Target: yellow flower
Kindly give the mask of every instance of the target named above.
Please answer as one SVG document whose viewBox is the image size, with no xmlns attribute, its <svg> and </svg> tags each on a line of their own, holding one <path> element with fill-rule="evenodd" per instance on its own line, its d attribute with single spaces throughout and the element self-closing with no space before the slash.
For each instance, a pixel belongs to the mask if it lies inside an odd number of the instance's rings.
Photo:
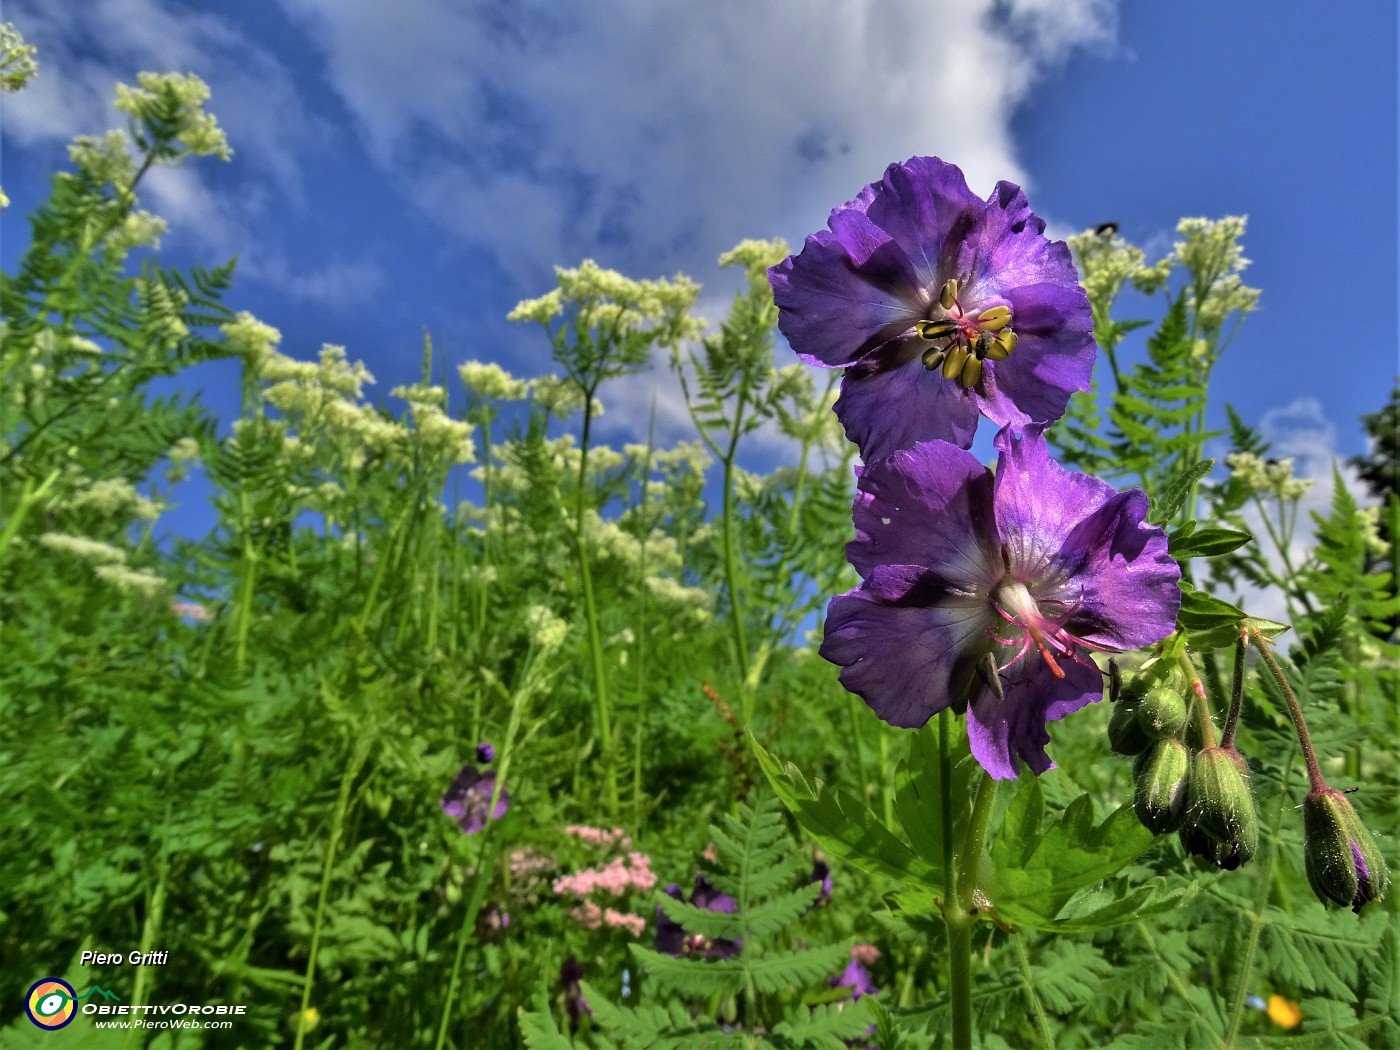
<svg viewBox="0 0 1400 1050">
<path fill-rule="evenodd" d="M 1297 1026 L 1303 1017 L 1299 1004 L 1276 994 L 1269 997 L 1267 1005 L 1267 1013 L 1270 1019 L 1277 1025 L 1285 1029 L 1291 1029 Z"/>
</svg>

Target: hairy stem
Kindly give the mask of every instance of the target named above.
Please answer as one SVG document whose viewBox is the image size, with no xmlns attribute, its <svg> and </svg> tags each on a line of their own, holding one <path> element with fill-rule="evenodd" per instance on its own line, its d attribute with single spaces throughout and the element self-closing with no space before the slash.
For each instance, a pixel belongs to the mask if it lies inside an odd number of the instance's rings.
<svg viewBox="0 0 1400 1050">
<path fill-rule="evenodd" d="M 1249 638 L 1270 670 L 1285 700 L 1298 737 L 1307 767 L 1312 790 L 1321 790 L 1327 787 L 1316 758 L 1304 716 L 1298 701 L 1281 668 L 1271 650 L 1266 639 L 1257 631 L 1248 631 Z"/>
</svg>

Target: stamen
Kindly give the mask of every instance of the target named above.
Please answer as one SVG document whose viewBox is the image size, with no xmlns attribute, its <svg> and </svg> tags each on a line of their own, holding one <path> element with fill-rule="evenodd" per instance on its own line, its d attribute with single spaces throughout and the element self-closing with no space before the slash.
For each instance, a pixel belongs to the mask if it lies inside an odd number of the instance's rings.
<svg viewBox="0 0 1400 1050">
<path fill-rule="evenodd" d="M 1004 305 L 999 305 L 988 309 L 981 312 L 976 320 L 979 326 L 986 331 L 991 332 L 999 331 L 1007 326 L 1011 319 L 1011 311 L 1009 307 Z"/>
<path fill-rule="evenodd" d="M 932 371 L 941 367 L 945 357 L 945 350 L 932 347 L 925 350 L 921 357 L 922 363 L 927 370 Z"/>
<path fill-rule="evenodd" d="M 1064 671 L 1055 660 L 1045 642 L 1040 632 L 1035 625 L 1027 625 L 1027 629 L 1030 636 L 1034 641 L 1043 659 L 1054 675 L 1063 680 L 1066 676 Z"/>
<path fill-rule="evenodd" d="M 1005 696 L 1000 677 L 999 669 L 996 665 L 995 660 L 989 650 L 977 666 L 979 675 L 995 694 L 999 700 L 1004 700 Z"/>
<path fill-rule="evenodd" d="M 960 328 L 959 322 L 949 317 L 937 320 L 921 320 L 916 323 L 915 327 L 920 338 L 931 341 L 951 336 L 958 332 Z"/>
<path fill-rule="evenodd" d="M 973 388 L 981 377 L 984 365 L 980 357 L 973 355 L 969 355 L 964 364 L 959 377 L 961 385 L 966 389 Z"/>
<path fill-rule="evenodd" d="M 942 373 L 945 379 L 952 379 L 960 375 L 964 365 L 970 356 L 967 349 L 960 345 L 954 345 L 949 348 L 942 367 Z"/>
<path fill-rule="evenodd" d="M 956 279 L 950 279 L 945 284 L 941 290 L 939 300 L 942 307 L 946 310 L 950 310 L 956 302 L 958 289 L 958 283 Z"/>
</svg>

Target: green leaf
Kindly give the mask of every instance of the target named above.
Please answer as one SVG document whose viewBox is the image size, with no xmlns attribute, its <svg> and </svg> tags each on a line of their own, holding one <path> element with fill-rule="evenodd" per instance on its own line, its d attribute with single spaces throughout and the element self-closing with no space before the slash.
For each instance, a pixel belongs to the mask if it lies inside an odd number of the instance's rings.
<svg viewBox="0 0 1400 1050">
<path fill-rule="evenodd" d="M 941 884 L 940 874 L 887 828 L 871 809 L 847 792 L 839 790 L 818 795 L 795 765 L 782 763 L 751 736 L 750 740 L 761 767 L 778 797 L 800 823 L 829 852 L 865 871 L 899 881 L 926 882 L 933 885 Z"/>
<path fill-rule="evenodd" d="M 1164 492 L 1158 497 L 1152 499 L 1148 519 L 1151 523 L 1161 525 L 1171 520 L 1180 510 L 1195 484 L 1211 472 L 1215 463 L 1215 459 L 1204 459 L 1182 469 L 1166 487 Z"/>
<path fill-rule="evenodd" d="M 1246 614 L 1236 606 L 1195 589 L 1182 583 L 1183 599 L 1178 618 L 1181 628 L 1188 633 L 1190 647 L 1199 650 L 1221 648 L 1233 645 L 1237 638 L 1242 623 L 1246 618 Z"/>
<path fill-rule="evenodd" d="M 1248 533 L 1213 525 L 1200 526 L 1193 520 L 1168 533 L 1170 555 L 1177 559 L 1214 556 L 1231 552 L 1252 541 L 1254 537 Z"/>
<path fill-rule="evenodd" d="M 1041 834 L 1039 827 L 1044 812 L 1039 785 L 1033 779 L 1014 798 L 989 852 L 995 869 L 990 896 L 997 914 L 1014 925 L 1045 930 L 1095 929 L 1127 920 L 1132 908 L 1146 903 L 1157 885 L 1147 887 L 1141 897 L 1115 890 L 1116 896 L 1087 901 L 1082 906 L 1066 909 L 1076 894 L 1115 875 L 1153 846 L 1156 837 L 1139 823 L 1130 805 L 1121 807 L 1100 824 L 1094 824 L 1092 799 L 1083 794 L 1068 806 L 1062 819 Z"/>
</svg>

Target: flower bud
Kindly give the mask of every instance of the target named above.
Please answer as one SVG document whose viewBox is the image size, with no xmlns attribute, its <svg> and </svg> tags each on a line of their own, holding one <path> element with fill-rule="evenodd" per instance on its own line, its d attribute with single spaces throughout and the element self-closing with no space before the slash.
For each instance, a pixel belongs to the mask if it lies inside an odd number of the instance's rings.
<svg viewBox="0 0 1400 1050">
<path fill-rule="evenodd" d="M 1179 736 L 1185 726 L 1188 715 L 1186 702 L 1179 692 L 1164 685 L 1159 685 L 1147 691 L 1137 708 L 1137 716 L 1145 733 L 1151 738 L 1160 740 Z"/>
<path fill-rule="evenodd" d="M 1315 893 L 1324 904 L 1333 903 L 1349 906 L 1358 912 L 1369 902 L 1383 900 L 1389 885 L 1389 874 L 1385 860 L 1344 794 L 1332 788 L 1322 788 L 1308 793 L 1303 804 L 1305 839 L 1305 866 L 1308 879 Z"/>
<path fill-rule="evenodd" d="M 1212 747 L 1198 753 L 1193 764 L 1190 783 L 1191 820 L 1205 835 L 1225 849 L 1213 858 L 1220 866 L 1232 869 L 1248 861 L 1257 850 L 1259 834 L 1257 817 L 1244 759 L 1235 750 Z"/>
<path fill-rule="evenodd" d="M 1166 834 L 1176 830 L 1182 825 L 1187 812 L 1188 784 L 1191 761 L 1189 752 L 1183 743 L 1173 738 L 1156 741 L 1134 761 L 1134 810 L 1142 824 L 1156 834 Z"/>
<path fill-rule="evenodd" d="M 1114 705 L 1107 732 L 1111 749 L 1120 755 L 1133 756 L 1145 751 L 1152 741 L 1147 735 L 1137 717 L 1137 702 L 1129 699 L 1125 692 L 1123 699 Z"/>
</svg>

